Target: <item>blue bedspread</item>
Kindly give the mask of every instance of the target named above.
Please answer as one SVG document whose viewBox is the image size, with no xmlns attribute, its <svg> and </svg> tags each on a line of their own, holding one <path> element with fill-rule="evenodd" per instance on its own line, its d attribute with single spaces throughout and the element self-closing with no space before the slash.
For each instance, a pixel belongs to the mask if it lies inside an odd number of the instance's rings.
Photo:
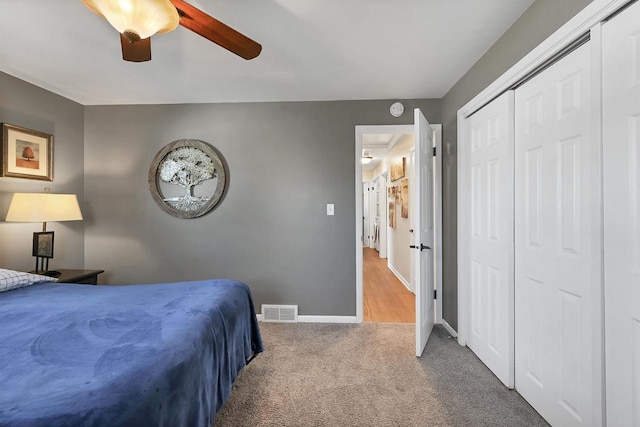
<svg viewBox="0 0 640 427">
<path fill-rule="evenodd" d="M 263 349 L 250 290 L 244 283 L 227 280 L 146 285 L 116 286 L 95 286 L 46 283 L 0 293 L 0 426 L 210 426 L 216 413 L 228 398 L 233 382 L 248 360 Z"/>
</svg>

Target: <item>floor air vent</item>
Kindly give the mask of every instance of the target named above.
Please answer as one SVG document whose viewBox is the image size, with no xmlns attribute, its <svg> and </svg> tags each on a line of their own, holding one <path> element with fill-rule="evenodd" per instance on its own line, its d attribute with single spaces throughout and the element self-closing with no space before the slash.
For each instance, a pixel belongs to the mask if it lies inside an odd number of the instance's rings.
<svg viewBox="0 0 640 427">
<path fill-rule="evenodd" d="M 298 305 L 267 305 L 263 304 L 261 308 L 262 316 L 262 320 L 265 322 L 298 322 Z"/>
</svg>

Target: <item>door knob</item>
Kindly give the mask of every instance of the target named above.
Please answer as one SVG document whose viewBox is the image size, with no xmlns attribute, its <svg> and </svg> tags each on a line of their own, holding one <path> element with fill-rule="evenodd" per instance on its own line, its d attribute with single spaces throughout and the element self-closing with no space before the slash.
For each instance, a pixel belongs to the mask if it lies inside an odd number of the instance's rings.
<svg viewBox="0 0 640 427">
<path fill-rule="evenodd" d="M 422 251 L 426 249 L 431 249 L 430 247 L 423 244 L 420 244 L 420 251 Z"/>
<path fill-rule="evenodd" d="M 412 233 L 415 231 L 413 229 L 409 229 L 409 232 Z"/>
<path fill-rule="evenodd" d="M 413 249 L 418 249 L 418 246 L 414 245 L 410 245 L 409 247 Z"/>
</svg>

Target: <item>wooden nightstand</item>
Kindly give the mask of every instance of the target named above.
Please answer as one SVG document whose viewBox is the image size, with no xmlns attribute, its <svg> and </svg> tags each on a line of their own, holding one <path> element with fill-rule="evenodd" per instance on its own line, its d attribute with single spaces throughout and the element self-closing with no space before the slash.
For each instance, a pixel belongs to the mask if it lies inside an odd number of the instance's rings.
<svg viewBox="0 0 640 427">
<path fill-rule="evenodd" d="M 98 275 L 104 272 L 104 270 L 91 270 L 69 269 L 57 269 L 62 274 L 58 278 L 59 282 L 64 283 L 89 284 L 93 285 L 97 285 L 97 279 Z"/>
</svg>

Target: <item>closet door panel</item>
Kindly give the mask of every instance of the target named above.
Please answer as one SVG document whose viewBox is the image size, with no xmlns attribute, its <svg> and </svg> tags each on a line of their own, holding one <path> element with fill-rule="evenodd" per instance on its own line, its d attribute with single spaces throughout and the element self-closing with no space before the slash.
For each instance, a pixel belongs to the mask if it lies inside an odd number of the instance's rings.
<svg viewBox="0 0 640 427">
<path fill-rule="evenodd" d="M 470 117 L 468 121 L 468 130 L 471 137 L 470 151 L 471 167 L 470 203 L 471 209 L 471 257 L 470 334 L 467 344 L 507 387 L 513 388 L 514 382 L 513 347 L 513 180 L 513 91 L 508 91 Z"/>
<path fill-rule="evenodd" d="M 587 42 L 515 90 L 515 341 L 516 388 L 551 425 L 566 426 L 598 425 L 597 416 L 601 406 L 597 398 L 599 394 L 593 387 L 602 370 L 594 354 L 601 350 L 592 333 L 593 328 L 599 328 L 601 275 L 592 273 L 601 262 L 598 246 L 591 241 L 596 226 L 591 209 L 600 203 L 598 176 L 590 167 L 598 153 L 597 147 L 598 139 L 591 136 L 591 61 L 590 46 Z"/>
<path fill-rule="evenodd" d="M 640 3 L 636 3 L 603 25 L 603 64 L 604 220 L 605 299 L 607 421 L 610 426 L 640 426 Z"/>
</svg>

